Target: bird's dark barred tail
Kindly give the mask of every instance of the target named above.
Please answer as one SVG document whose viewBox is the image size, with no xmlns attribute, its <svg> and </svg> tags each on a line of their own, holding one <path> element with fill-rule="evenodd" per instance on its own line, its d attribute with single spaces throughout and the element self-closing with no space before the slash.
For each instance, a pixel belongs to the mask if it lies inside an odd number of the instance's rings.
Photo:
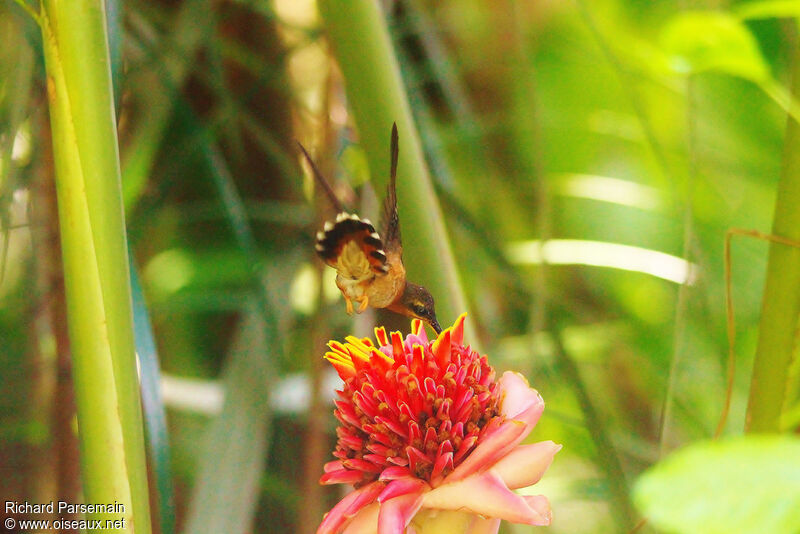
<svg viewBox="0 0 800 534">
<path fill-rule="evenodd" d="M 367 219 L 361 219 L 358 215 L 342 212 L 337 215 L 335 222 L 329 221 L 325 223 L 323 230 L 317 233 L 315 249 L 320 257 L 328 264 L 335 267 L 338 258 L 344 246 L 351 241 L 355 241 L 364 253 L 368 260 L 373 271 L 378 274 L 384 274 L 388 272 L 387 258 L 382 239 L 371 222 Z"/>
</svg>

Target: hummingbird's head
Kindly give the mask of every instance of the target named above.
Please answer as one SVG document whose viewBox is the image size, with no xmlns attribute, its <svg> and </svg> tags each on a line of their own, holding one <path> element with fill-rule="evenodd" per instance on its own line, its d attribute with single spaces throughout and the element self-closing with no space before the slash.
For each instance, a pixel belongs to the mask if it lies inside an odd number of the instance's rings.
<svg viewBox="0 0 800 534">
<path fill-rule="evenodd" d="M 407 282 L 406 283 L 404 290 L 396 305 L 390 307 L 395 311 L 407 316 L 419 319 L 430 325 L 436 333 L 438 335 L 442 330 L 436 317 L 434 299 L 428 290 L 422 286 Z"/>
</svg>

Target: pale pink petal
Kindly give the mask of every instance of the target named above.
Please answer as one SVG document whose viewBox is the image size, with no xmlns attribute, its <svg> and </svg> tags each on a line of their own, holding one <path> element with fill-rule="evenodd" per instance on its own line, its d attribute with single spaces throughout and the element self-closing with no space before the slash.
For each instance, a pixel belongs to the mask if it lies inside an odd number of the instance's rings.
<svg viewBox="0 0 800 534">
<path fill-rule="evenodd" d="M 473 520 L 465 534 L 497 534 L 500 526 L 501 520 L 498 518 L 483 518 L 478 516 L 474 516 Z"/>
<path fill-rule="evenodd" d="M 423 496 L 418 493 L 412 493 L 390 499 L 381 503 L 378 518 L 378 534 L 402 534 L 408 524 L 420 508 L 423 501 Z"/>
<path fill-rule="evenodd" d="M 513 522 L 534 525 L 540 525 L 549 523 L 549 517 L 542 516 L 538 511 L 530 506 L 525 498 L 512 492 L 504 483 L 498 474 L 491 471 L 487 471 L 456 482 L 445 484 L 434 489 L 424 495 L 423 504 L 426 508 L 431 508 L 455 510 L 466 510 L 486 517 L 499 518 Z"/>
<path fill-rule="evenodd" d="M 528 425 L 515 421 L 505 421 L 492 432 L 483 436 L 475 448 L 456 468 L 452 473 L 445 478 L 445 483 L 447 483 L 465 478 L 479 471 L 491 468 L 493 464 L 515 447 L 528 433 Z"/>
<path fill-rule="evenodd" d="M 377 498 L 378 502 L 382 503 L 387 500 L 411 493 L 416 493 L 420 494 L 430 487 L 422 480 L 417 478 L 407 477 L 408 478 L 399 479 L 389 482 L 386 487 Z"/>
<path fill-rule="evenodd" d="M 563 447 L 551 441 L 544 441 L 539 443 L 518 446 L 495 464 L 492 469 L 499 474 L 510 489 L 523 488 L 537 483 L 552 462 L 555 454 Z"/>
<path fill-rule="evenodd" d="M 548 499 L 542 495 L 536 495 L 532 496 L 526 495 L 524 498 L 529 506 L 533 509 L 546 520 L 546 523 L 540 523 L 540 525 L 549 525 L 551 521 L 552 517 L 550 505 Z"/>
<path fill-rule="evenodd" d="M 376 502 L 362 509 L 348 524 L 342 534 L 377 534 L 379 506 Z"/>
<path fill-rule="evenodd" d="M 327 513 L 317 530 L 317 534 L 335 534 L 346 521 L 357 514 L 361 509 L 375 501 L 384 488 L 384 483 L 376 481 L 360 488 L 348 494 Z"/>
<path fill-rule="evenodd" d="M 498 382 L 499 394 L 502 400 L 501 411 L 507 418 L 523 421 L 532 427 L 536 424 L 544 409 L 544 403 L 538 392 L 530 387 L 526 379 L 518 373 L 506 371 Z"/>
<path fill-rule="evenodd" d="M 415 320 L 412 323 L 412 329 L 411 333 L 407 335 L 404 341 L 404 347 L 407 352 L 412 352 L 414 345 L 420 345 L 424 347 L 428 345 L 428 340 L 426 331 L 421 321 Z"/>
</svg>

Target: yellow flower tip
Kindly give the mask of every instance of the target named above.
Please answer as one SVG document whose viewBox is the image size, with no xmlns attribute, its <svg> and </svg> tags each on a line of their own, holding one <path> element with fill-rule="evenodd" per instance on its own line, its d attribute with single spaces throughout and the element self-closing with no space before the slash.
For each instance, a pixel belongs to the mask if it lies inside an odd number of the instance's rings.
<svg viewBox="0 0 800 534">
<path fill-rule="evenodd" d="M 452 331 L 450 328 L 444 330 L 431 346 L 431 350 L 435 356 L 440 365 L 446 365 L 445 362 L 449 360 L 452 345 L 451 341 Z"/>
<path fill-rule="evenodd" d="M 368 361 L 370 352 L 374 347 L 369 339 L 363 338 L 358 338 L 354 336 L 346 336 L 347 346 L 352 356 L 364 361 Z"/>
<path fill-rule="evenodd" d="M 342 379 L 342 380 L 346 380 L 351 377 L 355 376 L 356 373 L 355 366 L 351 359 L 347 356 L 331 352 L 325 354 L 324 358 L 329 361 Z"/>
<path fill-rule="evenodd" d="M 392 332 L 390 336 L 391 337 L 391 341 L 393 356 L 396 359 L 398 356 L 403 354 L 403 340 L 402 336 L 400 332 Z"/>
<path fill-rule="evenodd" d="M 412 347 L 412 352 L 413 358 L 416 363 L 419 367 L 417 368 L 421 368 L 424 364 L 424 347 L 419 344 L 414 344 Z"/>
<path fill-rule="evenodd" d="M 335 352 L 344 355 L 348 357 L 349 353 L 346 347 L 341 343 L 334 340 L 328 341 L 328 347 Z"/>
<path fill-rule="evenodd" d="M 330 361 L 337 361 L 347 357 L 346 356 L 339 352 L 333 351 L 329 351 L 324 354 L 324 358 Z"/>
<path fill-rule="evenodd" d="M 352 360 L 349 356 L 345 356 L 335 353 L 329 352 L 325 354 L 324 358 L 334 365 L 346 365 L 352 367 L 354 367 Z"/>
<path fill-rule="evenodd" d="M 375 327 L 374 332 L 379 346 L 384 346 L 389 344 L 389 338 L 384 327 L 380 326 L 381 327 Z"/>
<path fill-rule="evenodd" d="M 434 347 L 447 335 L 452 335 L 452 326 L 442 330 L 442 331 L 437 337 L 434 341 Z"/>
<path fill-rule="evenodd" d="M 371 356 L 373 360 L 377 360 L 382 361 L 389 365 L 394 364 L 394 359 L 388 356 L 381 351 L 375 348 L 371 348 Z"/>
<path fill-rule="evenodd" d="M 422 321 L 418 319 L 414 318 L 411 323 L 411 333 L 415 335 L 419 335 L 423 327 Z"/>
</svg>

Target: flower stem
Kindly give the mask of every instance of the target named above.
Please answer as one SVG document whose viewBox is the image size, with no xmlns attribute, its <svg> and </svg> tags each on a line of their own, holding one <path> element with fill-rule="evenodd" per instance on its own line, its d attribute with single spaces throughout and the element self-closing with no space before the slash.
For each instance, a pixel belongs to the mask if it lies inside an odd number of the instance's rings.
<svg viewBox="0 0 800 534">
<path fill-rule="evenodd" d="M 393 122 L 397 123 L 400 139 L 400 151 L 397 184 L 401 225 L 404 238 L 404 259 L 411 280 L 422 283 L 434 294 L 440 323 L 449 323 L 466 310 L 466 300 L 460 282 L 438 202 L 435 195 L 417 131 L 414 125 L 409 104 L 384 18 L 377 2 L 370 0 L 356 0 L 349 2 L 323 0 L 320 5 L 326 24 L 328 36 L 344 75 L 349 103 L 353 111 L 367 157 L 375 191 L 382 192 L 389 180 L 389 133 Z"/>
<path fill-rule="evenodd" d="M 77 0 L 70 2 L 47 0 L 42 3 L 40 15 L 47 79 L 66 290 L 68 323 L 71 346 L 79 432 L 84 497 L 87 504 L 119 503 L 125 507 L 123 512 L 93 512 L 86 515 L 89 520 L 123 520 L 127 529 L 147 534 L 151 531 L 139 390 L 134 348 L 128 258 L 121 196 L 119 162 L 103 0 Z"/>
<path fill-rule="evenodd" d="M 764 432 L 777 432 L 781 430 L 780 420 L 783 410 L 796 400 L 787 398 L 787 392 L 797 391 L 796 385 L 790 384 L 790 371 L 797 341 L 798 318 L 800 314 L 800 249 L 771 241 L 769 252 L 758 345 L 754 365 L 746 422 L 746 430 L 751 433 Z M 773 235 L 796 241 L 800 239 L 800 132 L 800 125 L 794 117 L 788 116 L 784 145 L 784 158 L 782 172 L 778 186 L 772 231 Z M 800 51 L 793 45 L 793 82 L 792 93 L 795 100 L 800 96 Z"/>
</svg>

